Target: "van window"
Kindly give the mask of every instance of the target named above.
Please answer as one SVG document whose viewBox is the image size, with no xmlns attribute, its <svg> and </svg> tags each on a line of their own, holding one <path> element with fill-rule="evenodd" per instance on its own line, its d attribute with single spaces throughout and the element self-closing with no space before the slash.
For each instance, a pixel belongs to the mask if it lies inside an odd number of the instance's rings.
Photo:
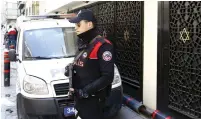
<svg viewBox="0 0 201 119">
<path fill-rule="evenodd" d="M 77 50 L 77 37 L 75 33 L 73 26 L 72 28 L 49 28 L 41 29 L 29 30 L 24 32 L 24 52 L 23 59 L 30 59 L 30 57 L 41 57 L 54 58 L 58 58 L 69 57 L 74 56 Z"/>
</svg>

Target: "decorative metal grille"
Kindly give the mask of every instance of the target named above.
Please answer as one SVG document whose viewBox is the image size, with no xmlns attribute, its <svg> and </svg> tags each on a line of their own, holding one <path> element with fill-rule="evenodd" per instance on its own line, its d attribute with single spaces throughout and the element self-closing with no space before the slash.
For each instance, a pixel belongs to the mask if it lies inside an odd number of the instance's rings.
<svg viewBox="0 0 201 119">
<path fill-rule="evenodd" d="M 116 27 L 115 31 L 116 31 L 115 35 L 117 36 L 115 37 L 116 43 L 116 54 L 117 60 L 116 62 L 121 72 L 121 75 L 125 83 L 127 83 L 136 87 L 139 87 L 140 85 L 139 83 L 142 78 L 141 76 L 142 72 L 140 72 L 142 68 L 141 61 L 142 52 L 141 51 L 142 45 L 141 40 L 141 25 L 144 24 L 140 21 L 142 16 L 141 9 L 142 2 L 130 1 L 124 1 L 122 2 L 117 2 L 116 11 L 116 21 L 115 23 Z"/>
<path fill-rule="evenodd" d="M 97 19 L 97 27 L 99 32 L 104 36 L 111 40 L 115 46 L 116 54 L 116 63 L 118 67 L 124 83 L 126 83 L 133 87 L 140 88 L 141 84 L 140 85 L 140 80 L 142 80 L 142 47 L 142 39 L 141 35 L 142 27 L 143 22 L 141 21 L 142 19 L 142 11 L 143 7 L 142 6 L 143 2 L 135 1 L 114 1 L 112 2 L 106 2 L 83 8 L 86 9 L 90 9 L 94 12 Z M 80 10 L 78 9 L 74 11 L 72 12 L 77 12 Z"/>
<path fill-rule="evenodd" d="M 98 7 L 97 21 L 97 25 L 98 29 L 101 34 L 109 39 L 110 36 L 110 39 L 113 35 L 114 37 L 114 27 L 115 23 L 114 25 L 115 19 L 114 17 L 115 13 L 115 2 L 106 2 L 108 3 L 100 4 Z"/>
<path fill-rule="evenodd" d="M 170 54 L 169 87 L 169 108 L 170 108 L 185 115 L 190 115 L 190 117 L 194 119 L 197 118 L 201 119 L 201 2 L 182 1 L 180 2 L 170 2 Z"/>
</svg>

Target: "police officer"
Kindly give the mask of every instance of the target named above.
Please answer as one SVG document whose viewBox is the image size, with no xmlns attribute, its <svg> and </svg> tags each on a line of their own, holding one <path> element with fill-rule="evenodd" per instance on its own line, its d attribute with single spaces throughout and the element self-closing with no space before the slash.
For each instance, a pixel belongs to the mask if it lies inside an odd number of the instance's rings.
<svg viewBox="0 0 201 119">
<path fill-rule="evenodd" d="M 96 20 L 91 10 L 80 10 L 76 17 L 69 20 L 70 23 L 75 23 L 75 30 L 79 38 L 81 43 L 80 50 L 74 60 L 73 66 L 73 70 L 72 81 L 73 88 L 70 89 L 71 92 L 74 92 L 75 98 L 75 107 L 78 112 L 78 116 L 82 119 L 104 119 L 104 109 L 105 99 L 108 97 L 111 90 L 111 85 L 113 80 L 114 74 L 114 66 L 113 47 L 112 43 L 98 34 L 95 26 L 96 24 Z"/>
<path fill-rule="evenodd" d="M 16 31 L 14 28 L 13 29 L 11 25 L 9 25 L 8 34 L 9 41 L 8 46 L 9 47 L 12 45 L 14 45 L 14 49 L 16 45 L 16 40 L 17 36 Z"/>
</svg>

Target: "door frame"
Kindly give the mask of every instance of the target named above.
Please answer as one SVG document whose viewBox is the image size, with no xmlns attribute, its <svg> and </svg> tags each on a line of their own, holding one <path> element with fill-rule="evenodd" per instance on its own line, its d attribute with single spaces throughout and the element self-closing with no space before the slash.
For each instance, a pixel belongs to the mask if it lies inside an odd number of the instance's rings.
<svg viewBox="0 0 201 119">
<path fill-rule="evenodd" d="M 158 38 L 157 49 L 158 47 L 157 53 L 158 57 L 157 58 L 157 97 L 157 109 L 158 109 L 166 114 L 167 114 L 177 119 L 189 119 L 193 118 L 189 115 L 185 115 L 168 107 L 169 99 L 169 85 L 168 81 L 170 65 L 169 64 L 169 60 L 170 52 L 169 54 L 170 48 L 169 50 L 170 40 L 170 30 L 169 25 L 170 21 L 169 14 L 169 1 L 158 1 Z"/>
<path fill-rule="evenodd" d="M 157 37 L 158 41 L 157 46 L 158 47 L 157 54 L 158 55 L 157 60 L 157 97 L 157 109 L 159 109 L 165 111 L 165 107 L 169 106 L 168 105 L 168 82 L 169 81 L 165 80 L 164 81 L 165 77 L 168 77 L 168 73 L 169 63 L 169 59 L 165 57 L 169 57 L 169 52 L 168 54 L 169 48 L 169 27 L 169 2 L 167 1 L 158 1 L 158 39 Z"/>
</svg>

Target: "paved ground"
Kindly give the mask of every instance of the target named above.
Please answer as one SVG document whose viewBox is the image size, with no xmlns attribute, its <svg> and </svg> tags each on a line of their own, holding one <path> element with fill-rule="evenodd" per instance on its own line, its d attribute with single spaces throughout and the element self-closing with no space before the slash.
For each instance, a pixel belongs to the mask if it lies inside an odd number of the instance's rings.
<svg viewBox="0 0 201 119">
<path fill-rule="evenodd" d="M 0 101 L 1 107 L 1 116 L 0 118 L 3 119 L 17 119 L 16 106 L 16 102 L 15 104 L 16 98 L 15 85 L 16 73 L 17 75 L 16 71 L 15 64 L 12 63 L 11 66 L 12 67 L 11 70 L 11 76 L 10 81 L 11 79 L 11 83 L 10 87 L 4 87 L 4 85 L 3 78 L 4 80 L 3 71 L 3 56 L 4 46 L 2 44 L 3 39 L 2 39 L 3 37 L 1 33 L 1 40 L 0 45 L 1 51 L 0 55 L 1 53 L 1 60 L 0 58 L 1 66 L 1 97 Z"/>
<path fill-rule="evenodd" d="M 1 104 L 1 119 L 17 119 L 16 106 L 16 99 L 15 84 L 15 75 L 13 74 L 16 74 L 14 69 L 11 71 L 13 72 L 11 76 L 11 86 L 9 87 L 4 87 L 3 81 L 2 79 L 1 88 L 1 102 L 0 100 Z"/>
<path fill-rule="evenodd" d="M 15 84 L 17 75 L 16 71 L 16 67 L 14 63 L 11 63 L 11 77 L 10 79 L 11 83 L 10 87 L 4 87 L 3 76 L 3 56 L 4 46 L 2 46 L 2 40 L 0 45 L 1 51 L 1 57 L 2 55 L 0 62 L 1 60 L 1 71 L 2 75 L 1 79 L 1 97 L 0 101 L 1 107 L 1 115 L 0 119 L 17 119 L 16 104 L 16 99 Z M 127 107 L 122 107 L 121 111 L 119 113 L 115 119 L 146 119 L 144 118 L 133 111 Z"/>
</svg>

